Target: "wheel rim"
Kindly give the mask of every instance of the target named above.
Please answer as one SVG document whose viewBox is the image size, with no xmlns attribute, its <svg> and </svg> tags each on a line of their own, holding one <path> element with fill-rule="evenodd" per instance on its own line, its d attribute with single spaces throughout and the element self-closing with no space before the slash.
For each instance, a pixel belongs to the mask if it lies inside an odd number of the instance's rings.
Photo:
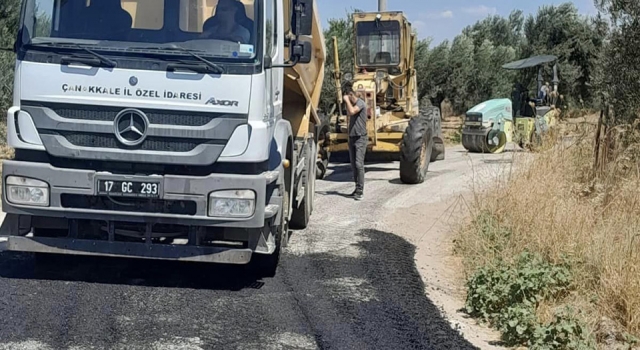
<svg viewBox="0 0 640 350">
<path fill-rule="evenodd" d="M 497 139 L 497 144 L 489 147 L 489 152 L 492 153 L 500 153 L 505 149 L 506 145 L 506 136 L 507 135 L 502 132 L 497 133 L 499 134 L 493 136 L 494 139 Z"/>
</svg>

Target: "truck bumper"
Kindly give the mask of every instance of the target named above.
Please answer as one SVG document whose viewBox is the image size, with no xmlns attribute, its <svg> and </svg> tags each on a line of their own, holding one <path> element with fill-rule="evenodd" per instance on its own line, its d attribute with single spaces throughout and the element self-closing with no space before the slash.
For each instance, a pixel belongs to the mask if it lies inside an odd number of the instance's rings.
<svg viewBox="0 0 640 350">
<path fill-rule="evenodd" d="M 140 204 L 134 209 L 124 206 L 112 206 L 108 208 L 102 208 L 95 203 L 102 202 L 107 198 L 97 196 L 97 177 L 107 176 L 111 179 L 130 179 L 134 177 L 85 170 L 56 168 L 48 164 L 16 161 L 4 161 L 3 166 L 3 181 L 9 175 L 20 176 L 40 180 L 50 184 L 50 205 L 46 207 L 25 206 L 9 203 L 4 190 L 2 201 L 4 213 L 12 214 L 66 218 L 73 219 L 87 219 L 138 222 L 142 223 L 146 222 L 189 225 L 252 228 L 263 227 L 265 218 L 273 216 L 278 210 L 278 203 L 266 203 L 266 184 L 277 181 L 277 174 L 265 173 L 257 175 L 214 174 L 204 177 L 195 177 L 172 175 L 138 178 L 160 180 L 162 188 L 159 198 L 154 200 L 153 211 Z M 252 216 L 245 218 L 215 218 L 207 216 L 209 192 L 233 189 L 244 189 L 253 190 L 256 194 L 255 211 Z M 116 202 L 122 198 L 115 197 Z"/>
<path fill-rule="evenodd" d="M 6 190 L 2 191 L 3 210 L 7 215 L 0 229 L 0 236 L 9 236 L 0 248 L 6 250 L 69 254 L 233 263 L 247 263 L 251 258 L 252 252 L 270 254 L 274 248 L 269 230 L 273 222 L 280 220 L 282 198 L 270 193 L 269 188 L 273 188 L 278 178 L 278 171 L 254 175 L 216 174 L 200 177 L 169 175 L 137 178 L 131 176 L 77 169 L 57 168 L 49 164 L 6 160 L 3 164 L 3 185 L 8 175 L 20 176 L 47 182 L 50 190 L 49 207 L 39 207 L 13 204 L 8 201 Z M 214 191 L 247 189 L 255 192 L 254 214 L 245 218 L 208 216 L 209 194 Z M 97 195 L 97 179 L 104 176 L 115 180 L 134 179 L 153 179 L 161 183 L 159 199 L 131 199 L 116 197 L 112 200 L 107 197 Z M 32 228 L 53 228 L 67 233 L 53 237 L 34 235 Z M 183 242 L 179 244 L 158 243 L 163 240 Z"/>
<path fill-rule="evenodd" d="M 250 262 L 253 251 L 249 249 L 234 249 L 215 247 L 179 246 L 123 242 L 116 242 L 62 238 L 31 237 L 9 236 L 4 242 L 0 242 L 0 251 L 12 251 L 91 256 L 169 260 L 231 264 L 246 264 Z"/>
</svg>

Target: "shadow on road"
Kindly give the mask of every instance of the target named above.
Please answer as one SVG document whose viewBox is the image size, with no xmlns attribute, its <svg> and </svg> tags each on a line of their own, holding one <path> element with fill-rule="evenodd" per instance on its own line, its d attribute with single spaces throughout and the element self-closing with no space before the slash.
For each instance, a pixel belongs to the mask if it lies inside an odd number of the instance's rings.
<svg viewBox="0 0 640 350">
<path fill-rule="evenodd" d="M 509 164 L 513 163 L 513 159 L 485 159 L 484 158 L 483 163 L 488 164 Z"/>
<path fill-rule="evenodd" d="M 399 161 L 399 153 L 393 153 L 375 152 L 367 151 L 365 155 L 365 163 L 378 163 L 382 164 L 387 163 L 391 163 L 395 161 Z M 350 164 L 350 157 L 348 152 L 332 152 L 330 158 L 330 162 L 334 164 L 338 164 L 343 163 Z"/>
<path fill-rule="evenodd" d="M 352 170 L 350 164 L 342 165 L 338 165 L 332 164 L 327 168 L 330 172 L 324 179 L 325 181 L 336 182 L 353 182 L 353 175 Z M 365 163 L 365 174 L 368 174 L 376 172 L 387 172 L 395 169 L 388 167 L 376 166 L 381 163 Z"/>
<path fill-rule="evenodd" d="M 259 289 L 264 283 L 258 280 L 247 267 L 241 266 L 210 265 L 201 263 L 115 258 L 75 256 L 68 255 L 62 256 L 46 256 L 46 260 L 38 261 L 42 257 L 27 253 L 3 252 L 0 256 L 0 277 L 10 279 L 33 279 L 57 281 L 96 283 L 115 285 L 130 285 L 150 287 L 203 289 L 239 291 L 246 288 Z"/>
<path fill-rule="evenodd" d="M 511 148 L 509 149 L 505 149 L 502 153 L 502 154 L 511 153 L 518 153 L 527 152 L 526 150 L 519 148 Z M 463 150 L 458 150 L 453 152 L 466 154 L 483 155 L 493 155 L 490 153 L 470 152 L 465 149 L 461 149 Z"/>
<path fill-rule="evenodd" d="M 346 193 L 335 191 L 318 191 L 315 193 L 320 195 L 327 196 L 337 196 L 347 198 L 351 198 L 350 195 L 350 193 Z"/>
<path fill-rule="evenodd" d="M 384 349 L 478 349 L 470 343 L 444 318 L 439 309 L 425 294 L 426 287 L 415 265 L 414 258 L 416 247 L 405 239 L 392 233 L 369 229 L 364 229 L 355 234 L 358 238 L 352 246 L 361 252 L 357 255 L 349 254 L 341 255 L 339 250 L 334 250 L 330 253 L 315 253 L 303 257 L 289 255 L 282 261 L 286 278 L 294 287 L 295 298 L 301 304 L 309 315 L 314 315 L 309 320 L 310 326 L 321 339 L 320 348 L 329 347 L 338 344 L 340 348 Z M 340 323 L 340 332 L 336 323 Z"/>
</svg>

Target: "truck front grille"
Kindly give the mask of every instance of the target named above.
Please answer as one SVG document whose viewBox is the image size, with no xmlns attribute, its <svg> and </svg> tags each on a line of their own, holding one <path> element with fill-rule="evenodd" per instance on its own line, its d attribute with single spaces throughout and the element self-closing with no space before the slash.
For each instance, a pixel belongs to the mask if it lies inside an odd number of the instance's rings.
<svg viewBox="0 0 640 350">
<path fill-rule="evenodd" d="M 203 111 L 194 111 L 142 108 L 130 108 L 126 106 L 108 106 L 30 101 L 21 101 L 21 109 L 30 114 L 48 154 L 62 159 L 109 160 L 113 162 L 207 166 L 216 162 L 222 153 L 227 143 L 238 127 L 248 123 L 248 113 L 212 113 L 205 110 L 209 107 L 202 105 Z M 144 140 L 138 143 L 136 139 L 124 140 L 120 137 L 125 129 L 119 117 L 132 118 L 130 123 L 136 123 L 136 130 Z"/>
<path fill-rule="evenodd" d="M 204 126 L 210 122 L 219 115 L 212 113 L 180 113 L 176 111 L 167 111 L 148 109 L 139 109 L 146 114 L 151 124 L 169 125 L 176 126 Z M 77 105 L 72 106 L 57 104 L 47 104 L 47 107 L 51 108 L 55 113 L 64 118 L 83 120 L 106 121 L 113 121 L 117 115 L 123 108 L 106 107 L 98 106 Z"/>
<path fill-rule="evenodd" d="M 133 212 L 140 213 L 156 213 L 182 215 L 194 216 L 197 211 L 197 204 L 193 201 L 179 200 L 148 199 L 120 197 L 112 199 L 102 196 L 96 196 L 69 194 L 61 194 L 61 205 L 66 208 L 115 211 Z"/>
<path fill-rule="evenodd" d="M 206 143 L 206 140 L 199 141 L 192 139 L 165 139 L 149 137 L 141 144 L 136 146 L 136 150 L 147 151 L 176 152 L 189 152 L 202 143 Z M 118 141 L 115 136 L 104 134 L 93 134 L 64 132 L 58 133 L 63 136 L 72 144 L 76 146 L 83 147 L 108 148 L 113 148 L 128 149 Z"/>
</svg>

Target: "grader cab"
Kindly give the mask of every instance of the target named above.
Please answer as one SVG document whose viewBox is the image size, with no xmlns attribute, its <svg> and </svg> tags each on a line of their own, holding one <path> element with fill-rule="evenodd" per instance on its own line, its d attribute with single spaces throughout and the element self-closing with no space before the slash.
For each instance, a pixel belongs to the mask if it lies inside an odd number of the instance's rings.
<svg viewBox="0 0 640 350">
<path fill-rule="evenodd" d="M 374 153 L 400 156 L 400 177 L 403 182 L 414 184 L 423 182 L 430 162 L 443 159 L 445 154 L 441 125 L 440 109 L 429 102 L 422 104 L 418 102 L 417 80 L 414 62 L 417 40 L 410 23 L 402 12 L 360 12 L 353 14 L 354 45 L 355 57 L 353 71 L 343 74 L 340 69 L 337 45 L 337 39 L 333 37 L 335 65 L 334 77 L 336 86 L 337 112 L 331 116 L 328 151 L 332 154 L 348 151 L 348 131 L 349 119 L 342 101 L 342 88 L 346 83 L 352 86 L 357 95 L 365 101 L 368 117 L 367 126 L 369 141 L 367 152 L 368 159 Z"/>
</svg>

